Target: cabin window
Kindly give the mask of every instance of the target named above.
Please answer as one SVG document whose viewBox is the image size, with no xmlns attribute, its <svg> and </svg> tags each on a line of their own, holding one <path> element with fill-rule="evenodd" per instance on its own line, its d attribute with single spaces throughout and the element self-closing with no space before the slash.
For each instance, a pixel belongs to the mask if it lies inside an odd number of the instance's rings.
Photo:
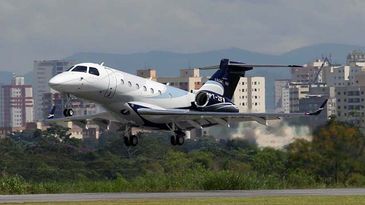
<svg viewBox="0 0 365 205">
<path fill-rule="evenodd" d="M 138 83 L 136 85 L 137 90 L 138 89 L 140 88 L 140 87 Z"/>
<path fill-rule="evenodd" d="M 128 86 L 131 87 L 132 87 L 132 85 L 131 81 L 128 81 Z"/>
<path fill-rule="evenodd" d="M 147 87 L 145 86 L 143 86 L 143 90 L 146 91 L 147 91 Z"/>
<path fill-rule="evenodd" d="M 93 67 L 89 67 L 89 73 L 93 75 L 99 76 L 99 73 L 97 69 Z"/>
<path fill-rule="evenodd" d="M 151 87 L 150 91 L 153 95 L 154 92 L 154 89 L 152 88 Z"/>
<path fill-rule="evenodd" d="M 122 78 L 121 80 L 121 84 L 124 84 L 124 80 Z"/>
<path fill-rule="evenodd" d="M 82 72 L 86 73 L 87 71 L 87 67 L 85 66 L 76 66 L 73 70 L 72 68 L 72 72 Z"/>
<path fill-rule="evenodd" d="M 158 90 L 159 95 L 163 94 L 162 93 L 161 90 Z"/>
</svg>

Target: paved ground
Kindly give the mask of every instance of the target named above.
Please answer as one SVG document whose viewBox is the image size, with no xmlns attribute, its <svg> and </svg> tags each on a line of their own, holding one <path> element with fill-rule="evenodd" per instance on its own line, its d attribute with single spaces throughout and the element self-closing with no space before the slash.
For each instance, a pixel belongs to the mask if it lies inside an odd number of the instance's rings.
<svg viewBox="0 0 365 205">
<path fill-rule="evenodd" d="M 239 191 L 216 191 L 194 192 L 179 192 L 157 193 L 92 193 L 70 194 L 42 194 L 20 195 L 0 195 L 0 203 L 19 202 L 44 202 L 67 201 L 89 201 L 112 200 L 135 199 L 162 199 L 185 198 L 199 198 L 222 197 L 248 197 L 271 196 L 303 196 L 307 195 L 320 196 L 340 196 L 361 195 L 365 195 L 365 188 L 358 188 L 353 189 L 299 189 L 277 190 L 261 190 Z"/>
</svg>

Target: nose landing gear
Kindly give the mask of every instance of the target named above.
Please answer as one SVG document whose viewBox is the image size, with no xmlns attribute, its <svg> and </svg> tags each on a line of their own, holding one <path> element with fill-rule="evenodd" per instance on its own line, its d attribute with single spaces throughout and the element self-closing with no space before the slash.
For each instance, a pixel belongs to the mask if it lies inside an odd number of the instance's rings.
<svg viewBox="0 0 365 205">
<path fill-rule="evenodd" d="M 64 109 L 63 114 L 66 118 L 67 117 L 73 116 L 74 112 L 72 109 Z"/>
<path fill-rule="evenodd" d="M 69 117 L 73 116 L 74 112 L 70 107 L 69 109 L 71 102 L 71 98 L 70 94 L 67 94 L 66 98 L 67 97 L 65 105 L 65 110 L 64 108 L 63 114 L 65 117 Z"/>
</svg>

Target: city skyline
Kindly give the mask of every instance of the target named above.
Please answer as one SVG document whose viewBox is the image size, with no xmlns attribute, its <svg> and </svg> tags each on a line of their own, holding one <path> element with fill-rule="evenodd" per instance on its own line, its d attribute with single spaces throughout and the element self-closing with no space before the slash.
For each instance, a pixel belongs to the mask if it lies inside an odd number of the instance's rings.
<svg viewBox="0 0 365 205">
<path fill-rule="evenodd" d="M 359 1 L 304 1 L 237 1 L 233 0 L 225 1 L 208 0 L 194 1 L 95 1 L 71 1 L 67 2 L 34 0 L 32 1 L 0 1 L 0 24 L 3 28 L 0 37 L 0 71 L 12 69 L 16 71 L 31 70 L 31 61 L 42 59 L 59 59 L 80 52 L 132 53 L 158 50 L 180 52 L 198 52 L 236 47 L 262 53 L 278 54 L 301 47 L 321 43 L 335 43 L 355 45 L 365 45 L 365 41 L 361 35 L 365 28 L 360 26 L 364 19 L 365 15 L 362 11 L 365 2 Z"/>
</svg>

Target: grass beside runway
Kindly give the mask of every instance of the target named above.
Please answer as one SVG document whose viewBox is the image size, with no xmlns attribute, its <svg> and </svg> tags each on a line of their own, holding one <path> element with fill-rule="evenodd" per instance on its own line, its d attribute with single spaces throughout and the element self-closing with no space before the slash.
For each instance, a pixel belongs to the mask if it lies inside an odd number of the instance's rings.
<svg viewBox="0 0 365 205">
<path fill-rule="evenodd" d="M 292 197 L 258 197 L 236 198 L 209 198 L 187 199 L 146 199 L 102 201 L 94 201 L 72 202 L 38 202 L 20 203 L 23 205 L 46 205 L 50 204 L 61 205 L 125 205 L 129 204 L 138 205 L 247 205 L 251 204 L 264 205 L 268 205 L 272 204 L 277 205 L 290 205 L 294 204 L 303 205 L 312 205 L 310 204 L 319 205 L 354 205 L 365 204 L 365 196 L 294 196 Z M 18 203 L 5 203 L 8 204 L 20 204 Z"/>
</svg>

